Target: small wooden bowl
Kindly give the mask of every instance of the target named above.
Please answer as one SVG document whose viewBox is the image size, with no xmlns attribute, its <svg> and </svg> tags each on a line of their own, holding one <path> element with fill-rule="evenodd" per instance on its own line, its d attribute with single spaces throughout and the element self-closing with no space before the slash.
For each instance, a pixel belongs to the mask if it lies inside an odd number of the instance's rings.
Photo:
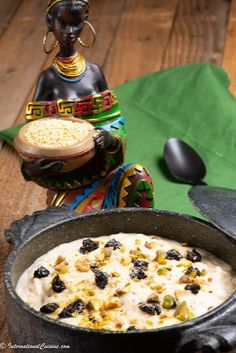
<svg viewBox="0 0 236 353">
<path fill-rule="evenodd" d="M 26 139 L 25 135 L 25 131 L 29 124 L 33 124 L 35 121 L 30 122 L 21 128 L 14 140 L 14 145 L 20 156 L 26 161 L 32 161 L 44 158 L 50 162 L 55 161 L 65 161 L 64 166 L 60 172 L 60 173 L 69 172 L 80 167 L 89 161 L 94 157 L 95 153 L 95 146 L 93 137 L 95 132 L 93 125 L 80 119 L 74 118 L 59 118 L 44 118 L 40 120 L 59 119 L 64 121 L 68 121 L 79 122 L 89 125 L 90 129 L 89 133 L 83 141 L 70 146 L 54 147 L 43 147 L 32 144 Z"/>
</svg>

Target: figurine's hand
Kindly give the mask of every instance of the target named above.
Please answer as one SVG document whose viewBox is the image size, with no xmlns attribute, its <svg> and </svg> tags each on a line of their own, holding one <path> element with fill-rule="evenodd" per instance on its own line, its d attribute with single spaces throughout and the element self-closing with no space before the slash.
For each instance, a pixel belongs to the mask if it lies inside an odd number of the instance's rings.
<svg viewBox="0 0 236 353">
<path fill-rule="evenodd" d="M 101 128 L 96 128 L 96 129 L 98 132 L 94 138 L 95 146 L 99 149 L 103 150 L 104 149 L 114 149 L 117 147 L 118 141 L 112 134 L 105 130 Z"/>
<path fill-rule="evenodd" d="M 60 172 L 63 167 L 65 163 L 64 161 L 56 161 L 50 162 L 46 159 L 41 159 L 30 162 L 28 162 L 24 161 L 22 165 L 22 172 L 23 174 L 26 178 L 27 180 L 27 175 L 31 177 L 43 177 L 55 175 Z"/>
</svg>

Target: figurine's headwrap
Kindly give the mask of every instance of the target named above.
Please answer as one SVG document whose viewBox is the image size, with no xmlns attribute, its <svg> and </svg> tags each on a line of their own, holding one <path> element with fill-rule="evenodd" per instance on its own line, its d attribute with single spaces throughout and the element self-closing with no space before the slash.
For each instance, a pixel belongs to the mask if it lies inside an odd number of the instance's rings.
<svg viewBox="0 0 236 353">
<path fill-rule="evenodd" d="M 55 5 L 60 2 L 72 3 L 70 4 L 73 5 L 74 5 L 83 3 L 87 5 L 88 7 L 89 5 L 89 0 L 49 0 L 47 10 L 47 12 L 50 12 L 54 5 Z"/>
</svg>

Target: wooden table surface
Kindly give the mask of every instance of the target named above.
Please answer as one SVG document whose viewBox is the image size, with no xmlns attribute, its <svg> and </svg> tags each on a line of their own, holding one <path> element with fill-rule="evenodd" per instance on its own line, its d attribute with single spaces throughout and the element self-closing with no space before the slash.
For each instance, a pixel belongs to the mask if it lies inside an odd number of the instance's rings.
<svg viewBox="0 0 236 353">
<path fill-rule="evenodd" d="M 223 66 L 228 72 L 232 81 L 231 92 L 236 95 L 236 0 L 92 0 L 90 20 L 98 32 L 97 42 L 93 49 L 83 51 L 86 58 L 100 64 L 104 71 L 110 87 L 120 84 L 144 74 L 187 63 L 203 61 Z M 31 99 L 36 79 L 42 69 L 50 64 L 53 55 L 46 57 L 43 51 L 42 42 L 46 29 L 44 16 L 47 0 L 0 0 L 0 80 L 1 84 L 0 99 L 0 129 L 5 128 L 23 121 L 25 105 Z M 45 190 L 30 182 L 26 183 L 20 173 L 17 154 L 9 147 L 2 143 L 0 153 L 0 260 L 0 342 L 10 343 L 5 315 L 3 278 L 2 274 L 5 261 L 10 249 L 4 238 L 4 229 L 8 227 L 13 220 L 20 218 L 37 210 L 45 208 Z M 13 352 L 7 347 L 4 352 Z"/>
</svg>

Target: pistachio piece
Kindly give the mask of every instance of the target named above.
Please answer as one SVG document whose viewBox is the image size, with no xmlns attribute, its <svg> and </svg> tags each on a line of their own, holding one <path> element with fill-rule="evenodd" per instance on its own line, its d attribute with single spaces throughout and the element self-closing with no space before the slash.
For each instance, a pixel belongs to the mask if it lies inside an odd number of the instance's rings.
<svg viewBox="0 0 236 353">
<path fill-rule="evenodd" d="M 169 273 L 169 269 L 165 268 L 160 268 L 159 270 L 158 268 L 158 272 L 157 270 L 158 275 L 167 275 Z"/>
<path fill-rule="evenodd" d="M 120 251 L 121 253 L 125 253 L 126 249 L 124 246 L 121 246 Z"/>
<path fill-rule="evenodd" d="M 163 265 L 167 264 L 166 256 L 167 256 L 165 252 L 160 250 L 157 250 L 156 253 L 156 259 L 155 259 L 159 264 L 163 264 Z"/>
<path fill-rule="evenodd" d="M 55 269 L 57 271 L 61 274 L 64 274 L 68 272 L 68 265 L 70 265 L 66 262 L 64 263 L 62 263 L 56 266 Z"/>
<path fill-rule="evenodd" d="M 118 272 L 114 271 L 112 273 L 111 271 L 111 276 L 113 277 L 117 277 L 115 278 L 120 277 L 120 274 Z"/>
<path fill-rule="evenodd" d="M 181 297 L 182 296 L 186 293 L 185 292 L 180 290 L 175 290 L 174 293 L 176 299 L 179 300 Z"/>
<path fill-rule="evenodd" d="M 145 243 L 145 247 L 148 249 L 153 249 L 155 245 L 155 243 L 153 242 L 146 241 Z"/>
<path fill-rule="evenodd" d="M 87 292 L 88 296 L 94 296 L 95 295 L 95 291 L 92 289 L 88 289 Z"/>
<path fill-rule="evenodd" d="M 165 287 L 164 289 L 163 285 L 158 284 L 154 283 L 150 285 L 150 288 L 160 294 L 164 292 L 165 291 Z"/>
<path fill-rule="evenodd" d="M 183 260 L 178 264 L 177 263 L 177 267 L 183 267 L 188 268 L 192 266 L 193 265 L 191 261 L 185 259 Z"/>
<path fill-rule="evenodd" d="M 131 286 L 130 282 L 129 284 L 128 282 L 124 287 L 120 288 L 119 287 L 116 291 L 116 295 L 118 296 L 121 296 L 125 294 L 130 292 Z"/>
<path fill-rule="evenodd" d="M 153 292 L 155 293 L 153 293 L 150 295 L 149 296 L 147 299 L 147 303 L 158 303 L 159 305 L 160 301 L 159 296 L 158 297 L 157 293 Z"/>
<path fill-rule="evenodd" d="M 120 261 L 123 266 L 127 266 L 130 265 L 132 260 L 130 259 L 132 258 L 125 256 L 127 257 L 123 256 L 122 256 Z"/>
<path fill-rule="evenodd" d="M 118 299 L 114 299 L 112 300 L 106 304 L 104 306 L 104 310 L 111 310 L 116 309 L 121 307 L 121 304 L 119 300 Z"/>
<path fill-rule="evenodd" d="M 94 300 L 89 301 L 86 306 L 88 310 L 95 311 L 99 311 L 100 307 L 101 309 L 102 303 L 101 301 L 97 299 L 92 299 Z"/>
<path fill-rule="evenodd" d="M 173 296 L 169 295 L 165 295 L 163 300 L 163 304 L 162 304 L 165 309 L 171 309 L 175 307 L 176 306 L 176 302 Z"/>
<path fill-rule="evenodd" d="M 186 301 L 184 301 L 178 306 L 174 314 L 175 318 L 181 321 L 186 321 L 190 320 L 194 318 L 194 316 L 191 312 L 188 306 Z"/>
<path fill-rule="evenodd" d="M 78 271 L 83 272 L 88 272 L 90 269 L 90 265 L 88 260 L 87 259 L 83 259 L 83 260 L 80 259 L 76 261 L 75 266 Z"/>
<path fill-rule="evenodd" d="M 190 276 L 185 275 L 180 277 L 179 282 L 182 284 L 187 284 L 191 283 L 191 281 L 189 277 Z"/>
<path fill-rule="evenodd" d="M 113 247 L 105 247 L 104 250 L 105 259 L 106 258 L 112 257 L 111 256 L 113 252 Z"/>
<path fill-rule="evenodd" d="M 102 249 L 101 250 L 100 254 L 97 254 L 95 257 L 97 262 L 103 262 L 105 259 L 105 249 L 104 248 Z"/>
<path fill-rule="evenodd" d="M 59 255 L 56 260 L 55 262 L 55 266 L 59 265 L 60 264 L 65 261 L 65 257 L 64 257 L 60 255 Z"/>
</svg>

